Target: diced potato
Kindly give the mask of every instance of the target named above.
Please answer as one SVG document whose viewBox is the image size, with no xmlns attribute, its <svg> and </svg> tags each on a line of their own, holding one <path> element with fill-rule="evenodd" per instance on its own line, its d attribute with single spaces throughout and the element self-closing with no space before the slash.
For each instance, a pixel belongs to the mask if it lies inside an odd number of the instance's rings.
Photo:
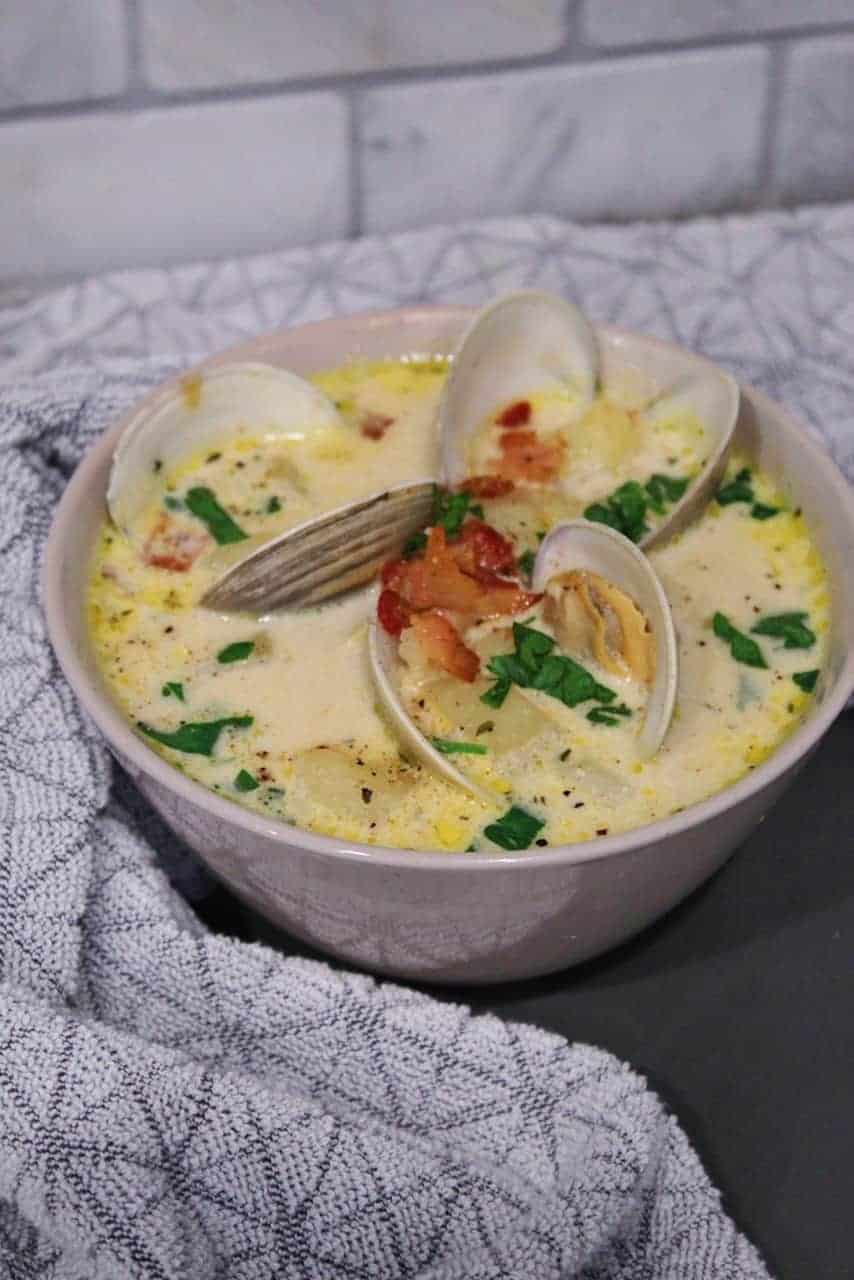
<svg viewBox="0 0 854 1280">
<path fill-rule="evenodd" d="M 550 727 L 552 723 L 542 712 L 513 688 L 500 709 L 489 708 L 479 697 L 489 686 L 488 681 L 480 680 L 470 685 L 450 678 L 438 681 L 429 689 L 429 700 L 461 735 L 464 739 L 481 743 L 495 756 L 517 749 Z"/>
<path fill-rule="evenodd" d="M 402 767 L 398 761 L 390 758 L 379 760 L 359 756 L 353 748 L 342 746 L 317 747 L 295 755 L 293 762 L 293 781 L 304 789 L 306 798 L 310 804 L 329 810 L 345 819 L 363 820 L 368 809 L 374 820 L 386 819 L 412 790 L 418 778 L 416 770 Z"/>
<path fill-rule="evenodd" d="M 573 428 L 570 443 L 570 455 L 572 459 L 594 462 L 612 469 L 617 468 L 637 447 L 639 436 L 637 427 L 631 415 L 626 410 L 606 401 L 599 401 L 594 404 L 581 422 Z"/>
</svg>

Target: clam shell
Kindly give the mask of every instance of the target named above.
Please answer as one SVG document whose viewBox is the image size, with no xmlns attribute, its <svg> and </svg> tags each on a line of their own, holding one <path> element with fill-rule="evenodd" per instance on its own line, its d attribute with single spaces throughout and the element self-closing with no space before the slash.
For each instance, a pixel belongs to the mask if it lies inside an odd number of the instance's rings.
<svg viewBox="0 0 854 1280">
<path fill-rule="evenodd" d="M 595 393 L 599 372 L 599 350 L 594 331 L 581 310 L 561 297 L 537 291 L 521 291 L 503 297 L 480 312 L 468 328 L 456 350 L 440 404 L 439 417 L 441 459 L 445 483 L 455 485 L 467 478 L 466 445 L 488 416 L 503 405 L 527 397 L 536 391 L 557 386 L 575 388 L 581 408 L 589 405 Z"/>
<path fill-rule="evenodd" d="M 128 536 L 135 519 L 153 499 L 160 487 L 160 472 L 190 453 L 215 445 L 248 423 L 253 434 L 302 435 L 308 430 L 341 422 L 333 403 L 314 386 L 287 370 L 260 363 L 242 363 L 222 366 L 185 379 L 152 405 L 143 406 L 124 432 L 115 451 L 107 493 L 107 505 L 113 521 Z"/>
<path fill-rule="evenodd" d="M 435 749 L 410 718 L 398 693 L 396 671 L 399 661 L 395 642 L 374 619 L 370 626 L 368 643 L 370 667 L 378 696 L 399 738 L 425 766 L 466 791 L 485 804 L 494 806 L 497 797 L 485 790 L 454 766 L 448 758 Z"/>
<path fill-rule="evenodd" d="M 668 730 L 674 709 L 678 678 L 678 657 L 676 637 L 671 611 L 663 588 L 649 560 L 634 543 L 609 527 L 582 520 L 575 520 L 556 525 L 541 543 L 534 565 L 532 583 L 534 591 L 544 591 L 552 577 L 577 569 L 594 572 L 614 584 L 633 599 L 649 621 L 655 641 L 656 668 L 638 741 L 640 754 L 645 757 L 653 755 L 659 748 Z"/>
</svg>

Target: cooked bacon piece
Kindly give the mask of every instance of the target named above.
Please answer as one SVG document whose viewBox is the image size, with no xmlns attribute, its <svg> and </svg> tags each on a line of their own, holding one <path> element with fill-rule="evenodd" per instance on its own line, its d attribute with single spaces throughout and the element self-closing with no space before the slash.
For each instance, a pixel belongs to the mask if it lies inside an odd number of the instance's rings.
<svg viewBox="0 0 854 1280">
<path fill-rule="evenodd" d="M 377 608 L 378 618 L 385 631 L 389 634 L 396 637 L 400 635 L 405 628 L 410 625 L 411 617 L 409 610 L 399 595 L 393 590 L 386 589 L 381 592 Z"/>
<path fill-rule="evenodd" d="M 412 615 L 412 626 L 422 650 L 428 660 L 457 678 L 470 683 L 474 681 L 480 671 L 480 660 L 477 654 L 466 646 L 453 624 L 442 613 L 432 610 Z"/>
<path fill-rule="evenodd" d="M 192 529 L 178 523 L 165 513 L 161 513 L 143 548 L 143 561 L 151 566 L 178 572 L 188 571 L 210 540 L 206 533 Z"/>
<path fill-rule="evenodd" d="M 405 559 L 397 559 L 386 562 L 381 571 L 381 580 L 383 587 L 395 592 L 399 591 L 401 585 L 405 578 L 408 565 Z"/>
<path fill-rule="evenodd" d="M 533 430 L 510 430 L 501 435 L 500 444 L 502 455 L 497 468 L 500 475 L 536 483 L 544 483 L 554 479 L 561 467 L 564 449 L 563 442 L 559 439 L 552 442 L 541 440 Z"/>
<path fill-rule="evenodd" d="M 530 421 L 532 409 L 529 401 L 521 400 L 512 404 L 496 417 L 496 422 L 500 427 L 511 428 L 523 425 Z"/>
<path fill-rule="evenodd" d="M 444 529 L 439 526 L 430 529 L 424 557 L 404 562 L 393 562 L 385 585 L 397 591 L 407 605 L 417 612 L 440 608 L 483 618 L 516 613 L 529 607 L 539 599 L 538 595 L 524 591 L 518 582 L 504 580 L 487 569 L 479 569 L 477 578 L 471 577 L 459 567 L 454 554 L 455 547 L 448 545 Z"/>
<path fill-rule="evenodd" d="M 369 411 L 362 415 L 360 422 L 360 432 L 364 437 L 374 440 L 381 440 L 388 429 L 395 422 L 394 418 L 373 411 Z"/>
<path fill-rule="evenodd" d="M 468 477 L 459 489 L 468 493 L 475 498 L 493 499 L 505 496 L 514 491 L 515 485 L 514 480 L 497 475 L 484 475 L 480 476 Z"/>
<path fill-rule="evenodd" d="M 513 573 L 515 569 L 515 554 L 513 544 L 490 525 L 470 517 L 463 525 L 458 539 L 450 545 L 450 550 L 460 568 L 470 576 L 479 577 L 484 570 L 494 573 Z"/>
</svg>

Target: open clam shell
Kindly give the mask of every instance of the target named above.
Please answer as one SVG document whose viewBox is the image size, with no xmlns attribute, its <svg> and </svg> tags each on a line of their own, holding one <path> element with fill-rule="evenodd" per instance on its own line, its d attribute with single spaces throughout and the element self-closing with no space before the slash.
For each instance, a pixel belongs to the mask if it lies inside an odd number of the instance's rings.
<svg viewBox="0 0 854 1280">
<path fill-rule="evenodd" d="M 394 729 L 400 739 L 425 766 L 466 791 L 485 804 L 494 804 L 496 798 L 454 766 L 447 757 L 436 750 L 411 719 L 404 706 L 398 690 L 397 671 L 399 660 L 395 642 L 374 618 L 369 629 L 369 660 L 376 691 Z"/>
<path fill-rule="evenodd" d="M 129 537 L 136 517 L 149 505 L 162 483 L 160 476 L 175 462 L 235 434 L 241 427 L 250 429 L 253 434 L 304 434 L 309 430 L 341 422 L 333 403 L 311 384 L 287 370 L 259 363 L 241 363 L 223 366 L 186 378 L 152 406 L 144 406 L 123 433 L 114 455 L 107 495 L 108 511 L 116 524 Z"/>
<path fill-rule="evenodd" d="M 521 291 L 503 297 L 480 312 L 468 328 L 456 350 L 439 408 L 441 463 L 446 484 L 459 485 L 467 476 L 467 443 L 489 415 L 507 403 L 530 396 L 536 391 L 559 386 L 574 389 L 583 408 L 594 398 L 599 372 L 599 354 L 596 336 L 583 311 L 559 296 L 535 291 Z"/>
<path fill-rule="evenodd" d="M 661 583 L 647 558 L 634 543 L 609 527 L 577 519 L 555 526 L 542 542 L 534 563 L 532 586 L 535 591 L 545 591 L 550 581 L 573 570 L 581 570 L 596 574 L 628 595 L 645 616 L 652 632 L 655 656 L 654 673 L 649 693 L 644 721 L 637 740 L 640 754 L 646 757 L 653 755 L 659 748 L 666 734 L 673 714 L 678 680 L 678 651 L 671 610 Z"/>
<path fill-rule="evenodd" d="M 728 373 L 713 366 L 707 366 L 682 375 L 665 391 L 655 396 L 642 410 L 642 417 L 649 422 L 664 421 L 686 411 L 692 413 L 703 425 L 708 450 L 704 465 L 687 490 L 662 523 L 642 538 L 640 545 L 646 550 L 661 545 L 687 528 L 702 512 L 714 496 L 723 478 L 732 444 L 739 411 L 740 391 L 737 382 Z"/>
</svg>

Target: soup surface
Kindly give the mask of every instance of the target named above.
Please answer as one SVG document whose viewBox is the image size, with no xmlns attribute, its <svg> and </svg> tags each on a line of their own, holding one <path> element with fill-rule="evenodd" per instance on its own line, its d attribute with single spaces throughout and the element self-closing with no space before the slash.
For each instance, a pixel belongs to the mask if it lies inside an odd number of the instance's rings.
<svg viewBox="0 0 854 1280">
<path fill-rule="evenodd" d="M 93 558 L 88 601 L 90 628 L 105 683 L 128 718 L 169 762 L 214 791 L 256 811 L 325 835 L 411 849 L 484 850 L 570 843 L 629 829 L 677 812 L 725 787 L 767 758 L 805 714 L 821 668 L 830 613 L 825 573 L 804 520 L 747 457 L 734 456 L 717 498 L 690 529 L 650 556 L 672 606 L 680 659 L 676 713 L 661 750 L 645 761 L 636 748 L 648 689 L 642 674 L 600 648 L 578 653 L 568 641 L 555 596 L 532 593 L 529 574 L 539 541 L 556 522 L 581 515 L 610 524 L 634 540 L 664 517 L 702 465 L 707 447 L 702 423 L 685 413 L 653 424 L 613 390 L 584 413 L 568 392 L 552 392 L 502 407 L 469 446 L 470 481 L 459 494 L 439 493 L 430 536 L 416 537 L 384 575 L 380 623 L 399 645 L 399 688 L 410 716 L 448 759 L 495 799 L 487 804 L 416 762 L 399 742 L 377 702 L 367 656 L 366 630 L 377 609 L 377 587 L 355 592 L 320 607 L 259 617 L 208 612 L 195 603 L 224 569 L 270 537 L 320 512 L 396 483 L 439 473 L 435 415 L 447 367 L 445 361 L 414 359 L 344 366 L 314 378 L 340 409 L 341 424 L 281 436 L 250 420 L 216 447 L 163 470 L 161 491 L 127 536 L 106 520 Z M 451 581 L 473 598 L 456 611 L 441 594 Z"/>
</svg>

